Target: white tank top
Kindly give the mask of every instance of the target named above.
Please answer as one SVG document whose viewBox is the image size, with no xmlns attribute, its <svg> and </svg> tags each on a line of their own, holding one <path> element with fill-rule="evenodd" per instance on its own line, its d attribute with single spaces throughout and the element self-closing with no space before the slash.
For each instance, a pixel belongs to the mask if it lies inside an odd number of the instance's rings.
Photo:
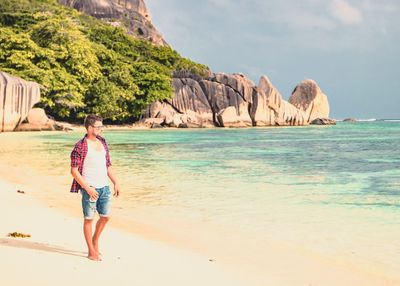
<svg viewBox="0 0 400 286">
<path fill-rule="evenodd" d="M 109 185 L 107 172 L 106 161 L 106 152 L 102 143 L 100 142 L 101 146 L 101 150 L 97 151 L 92 145 L 94 143 L 90 143 L 87 139 L 88 152 L 85 158 L 82 172 L 82 176 L 87 183 L 91 186 L 95 188 L 101 188 Z"/>
</svg>

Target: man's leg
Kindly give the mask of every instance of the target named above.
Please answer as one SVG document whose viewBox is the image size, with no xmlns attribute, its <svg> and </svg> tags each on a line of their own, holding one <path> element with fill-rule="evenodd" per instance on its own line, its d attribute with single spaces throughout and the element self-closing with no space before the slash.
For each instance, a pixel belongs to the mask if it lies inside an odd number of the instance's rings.
<svg viewBox="0 0 400 286">
<path fill-rule="evenodd" d="M 84 233 L 84 236 L 87 244 L 88 250 L 88 258 L 92 260 L 99 260 L 99 256 L 93 245 L 92 236 L 92 219 L 84 219 L 83 229 Z"/>
<path fill-rule="evenodd" d="M 104 229 L 105 226 L 109 220 L 109 217 L 104 216 L 100 216 L 99 220 L 97 221 L 96 226 L 95 232 L 92 239 L 92 243 L 93 247 L 97 254 L 99 254 L 99 239 L 101 234 Z"/>
<path fill-rule="evenodd" d="M 110 191 L 109 186 L 107 186 L 100 189 L 95 189 L 98 191 L 99 195 L 96 206 L 97 208 L 97 212 L 99 213 L 100 217 L 96 224 L 96 228 L 93 236 L 92 241 L 94 248 L 99 255 L 99 240 L 100 236 L 103 231 L 105 226 L 109 220 L 110 212 L 110 199 L 111 195 Z"/>
</svg>

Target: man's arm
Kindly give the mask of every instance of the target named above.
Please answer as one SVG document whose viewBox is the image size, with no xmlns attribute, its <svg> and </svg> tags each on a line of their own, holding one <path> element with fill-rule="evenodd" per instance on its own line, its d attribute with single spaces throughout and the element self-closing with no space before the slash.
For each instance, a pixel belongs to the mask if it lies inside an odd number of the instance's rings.
<svg viewBox="0 0 400 286">
<path fill-rule="evenodd" d="M 71 174 L 78 183 L 89 195 L 92 200 L 97 200 L 98 196 L 98 194 L 96 190 L 92 187 L 87 184 L 78 170 L 78 167 L 71 167 Z"/>
<path fill-rule="evenodd" d="M 114 196 L 117 197 L 119 196 L 120 192 L 119 182 L 118 181 L 112 168 L 112 166 L 108 166 L 107 171 L 108 177 L 110 178 L 114 185 Z"/>
</svg>

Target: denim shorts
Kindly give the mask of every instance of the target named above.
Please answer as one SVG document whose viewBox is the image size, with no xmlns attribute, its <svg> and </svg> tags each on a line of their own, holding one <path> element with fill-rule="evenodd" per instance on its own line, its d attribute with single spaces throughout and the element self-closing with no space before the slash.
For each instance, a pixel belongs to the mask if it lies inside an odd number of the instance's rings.
<svg viewBox="0 0 400 286">
<path fill-rule="evenodd" d="M 107 217 L 110 215 L 110 211 L 111 201 L 110 203 L 111 194 L 109 186 L 107 186 L 100 188 L 95 188 L 98 193 L 98 197 L 97 201 L 92 202 L 91 200 L 90 202 L 90 197 L 86 191 L 85 190 L 81 190 L 82 198 L 82 204 L 83 214 L 85 219 L 93 219 L 96 213 L 97 212 L 98 212 L 100 216 Z"/>
</svg>

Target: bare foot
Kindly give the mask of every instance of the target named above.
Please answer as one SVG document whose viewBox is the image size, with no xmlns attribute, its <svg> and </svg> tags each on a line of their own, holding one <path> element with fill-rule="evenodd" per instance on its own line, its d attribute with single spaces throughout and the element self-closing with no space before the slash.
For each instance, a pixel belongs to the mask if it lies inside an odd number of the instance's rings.
<svg viewBox="0 0 400 286">
<path fill-rule="evenodd" d="M 95 261 L 101 261 L 101 259 L 97 253 L 95 254 L 90 254 L 86 257 L 89 259 Z"/>
</svg>

